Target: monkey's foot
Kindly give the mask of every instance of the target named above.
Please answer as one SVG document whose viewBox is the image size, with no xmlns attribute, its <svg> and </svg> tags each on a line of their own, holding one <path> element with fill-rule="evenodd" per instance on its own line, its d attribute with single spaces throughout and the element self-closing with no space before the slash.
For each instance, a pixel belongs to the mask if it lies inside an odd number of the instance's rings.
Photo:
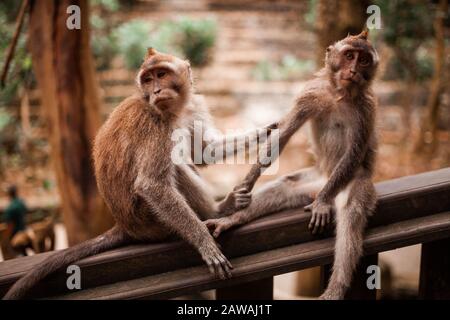
<svg viewBox="0 0 450 320">
<path fill-rule="evenodd" d="M 215 238 L 216 238 L 223 232 L 229 229 L 236 224 L 234 220 L 230 217 L 223 217 L 221 218 L 215 219 L 211 219 L 207 220 L 204 222 L 207 227 Z"/>
<path fill-rule="evenodd" d="M 233 267 L 226 257 L 223 254 L 212 239 L 205 244 L 200 247 L 199 251 L 203 259 L 207 265 L 210 272 L 211 273 L 223 280 L 232 277 L 231 270 Z"/>
<path fill-rule="evenodd" d="M 273 130 L 278 129 L 279 125 L 279 123 L 278 122 L 274 122 L 258 130 L 258 143 L 266 142 L 264 141 L 271 135 L 272 131 Z"/>
<path fill-rule="evenodd" d="M 331 221 L 332 214 L 333 210 L 333 206 L 325 202 L 316 200 L 310 205 L 304 207 L 304 211 L 312 211 L 312 216 L 308 227 L 312 232 L 314 234 L 323 232 L 325 228 Z"/>
<path fill-rule="evenodd" d="M 346 287 L 342 285 L 329 285 L 325 291 L 319 298 L 319 300 L 343 300 L 345 295 L 346 289 Z"/>
<path fill-rule="evenodd" d="M 251 202 L 251 193 L 245 188 L 236 189 L 229 193 L 219 206 L 219 215 L 224 216 L 229 215 L 235 212 L 248 207 Z"/>
</svg>

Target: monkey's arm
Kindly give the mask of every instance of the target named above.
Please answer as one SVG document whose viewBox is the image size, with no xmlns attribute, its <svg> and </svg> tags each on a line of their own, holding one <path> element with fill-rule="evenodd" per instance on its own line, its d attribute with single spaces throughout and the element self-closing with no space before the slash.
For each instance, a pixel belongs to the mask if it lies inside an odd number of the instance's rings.
<svg viewBox="0 0 450 320">
<path fill-rule="evenodd" d="M 293 134 L 301 127 L 312 117 L 318 113 L 320 109 L 315 104 L 316 98 L 309 94 L 304 94 L 297 99 L 295 105 L 286 116 L 283 117 L 278 123 L 279 135 L 271 135 L 271 138 L 266 141 L 266 150 L 270 150 L 270 162 L 266 163 L 261 163 L 261 161 L 258 157 L 258 162 L 254 165 L 252 167 L 242 182 L 233 189 L 235 190 L 245 188 L 250 192 L 253 189 L 254 185 L 264 170 L 272 164 L 279 156 Z M 272 142 L 279 144 L 277 145 L 272 145 Z"/>
<path fill-rule="evenodd" d="M 265 142 L 270 135 L 272 130 L 277 128 L 278 124 L 277 123 L 273 123 L 262 128 L 250 130 L 236 135 L 224 135 L 211 124 L 207 129 L 208 134 L 204 136 L 202 151 L 209 155 L 211 155 L 217 151 L 222 151 L 212 157 L 213 163 L 222 162 L 228 157 L 242 154 L 242 153 L 251 151 L 256 148 L 257 145 Z"/>
<path fill-rule="evenodd" d="M 232 267 L 230 263 L 217 246 L 213 238 L 210 234 L 206 226 L 202 223 L 194 212 L 189 206 L 182 195 L 177 190 L 174 186 L 171 186 L 170 181 L 152 180 L 138 178 L 136 185 L 137 192 L 155 212 L 157 220 L 169 229 L 173 231 L 190 244 L 196 248 L 208 266 L 210 272 L 215 274 L 223 279 L 231 276 L 231 269 Z"/>
</svg>

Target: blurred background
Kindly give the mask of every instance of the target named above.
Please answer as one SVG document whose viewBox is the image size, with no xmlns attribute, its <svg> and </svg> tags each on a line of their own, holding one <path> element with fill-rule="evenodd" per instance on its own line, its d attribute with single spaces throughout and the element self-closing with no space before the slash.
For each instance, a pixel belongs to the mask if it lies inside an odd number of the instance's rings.
<svg viewBox="0 0 450 320">
<path fill-rule="evenodd" d="M 379 51 L 381 64 L 374 87 L 379 104 L 377 125 L 380 142 L 375 180 L 379 181 L 450 166 L 449 14 L 447 0 L 362 0 L 140 0 L 38 1 L 24 9 L 23 25 L 19 33 L 15 32 L 20 21 L 21 1 L 3 0 L 0 4 L 0 59 L 2 68 L 10 61 L 0 93 L 0 215 L 4 220 L 0 227 L 3 259 L 66 247 L 101 233 L 113 223 L 97 193 L 90 161 L 90 148 L 95 132 L 110 112 L 125 98 L 135 92 L 134 79 L 147 47 L 189 59 L 194 68 L 196 91 L 204 95 L 219 130 L 246 129 L 264 125 L 282 117 L 292 105 L 295 95 L 300 92 L 305 81 L 323 66 L 325 47 L 351 33 L 359 33 L 370 15 L 365 10 L 374 3 L 381 9 L 381 28 L 370 31 L 370 39 Z M 379 254 L 383 280 L 380 298 L 413 298 L 417 295 L 420 245 Z M 319 273 L 318 268 L 275 277 L 275 298 L 293 299 L 319 295 L 317 281 Z M 307 146 L 305 128 L 292 138 L 280 159 L 278 174 L 260 178 L 259 184 L 314 163 Z M 247 172 L 249 165 L 214 165 L 202 171 L 217 196 L 224 196 Z M 12 244 L 5 216 L 12 202 L 7 190 L 16 185 L 18 197 L 26 207 L 25 222 L 31 233 L 20 229 Z M 81 31 L 71 32 L 66 30 L 67 6 L 73 3 L 81 7 Z M 15 39 L 18 45 L 10 58 L 8 49 Z"/>
</svg>

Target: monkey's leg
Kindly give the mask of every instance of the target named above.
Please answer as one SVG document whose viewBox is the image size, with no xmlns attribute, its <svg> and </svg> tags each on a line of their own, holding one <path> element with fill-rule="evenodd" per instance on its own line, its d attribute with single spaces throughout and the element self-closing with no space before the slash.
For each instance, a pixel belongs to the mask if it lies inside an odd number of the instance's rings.
<svg viewBox="0 0 450 320">
<path fill-rule="evenodd" d="M 184 197 L 169 179 L 165 181 L 161 180 L 152 180 L 150 185 L 147 177 L 142 174 L 138 174 L 135 185 L 137 195 L 144 199 L 147 205 L 151 208 L 155 215 L 155 219 L 166 228 L 179 236 L 194 247 L 196 248 L 208 266 L 210 272 L 224 279 L 231 276 L 231 264 L 223 254 L 206 227 L 200 220 L 197 215 L 189 205 Z M 151 220 L 149 226 L 151 228 L 153 224 Z M 143 228 L 148 227 L 143 224 Z"/>
<path fill-rule="evenodd" d="M 235 212 L 238 208 L 247 206 L 250 201 L 251 195 L 244 190 L 238 190 L 227 195 L 225 199 L 219 203 L 217 203 L 209 192 L 207 184 L 196 171 L 195 169 L 187 165 L 180 165 L 176 167 L 177 173 L 176 179 L 177 183 L 177 188 L 184 197 L 189 205 L 197 214 L 201 220 L 211 219 Z"/>
<path fill-rule="evenodd" d="M 180 165 L 176 167 L 177 174 L 176 178 L 177 184 L 177 188 L 184 197 L 185 197 L 186 201 L 195 213 L 199 216 L 201 220 L 204 220 L 218 217 L 217 213 L 219 211 L 217 203 L 209 192 L 206 182 L 203 180 L 195 170 L 187 165 Z"/>
<path fill-rule="evenodd" d="M 335 200 L 336 212 L 336 233 L 335 254 L 333 267 L 333 271 L 326 289 L 320 298 L 334 300 L 343 299 L 347 290 L 351 283 L 352 275 L 363 252 L 363 236 L 367 221 L 367 216 L 371 214 L 375 208 L 376 196 L 372 181 L 368 178 L 357 178 L 345 189 L 339 193 Z"/>
<path fill-rule="evenodd" d="M 279 178 L 265 184 L 254 193 L 251 204 L 246 208 L 237 212 L 230 216 L 217 219 L 209 220 L 205 222 L 209 229 L 213 231 L 213 236 L 218 237 L 220 233 L 234 226 L 241 225 L 262 216 L 285 209 L 305 206 L 309 204 L 314 200 L 315 196 L 321 189 L 326 182 L 326 177 L 321 177 L 315 168 L 307 168 Z"/>
</svg>

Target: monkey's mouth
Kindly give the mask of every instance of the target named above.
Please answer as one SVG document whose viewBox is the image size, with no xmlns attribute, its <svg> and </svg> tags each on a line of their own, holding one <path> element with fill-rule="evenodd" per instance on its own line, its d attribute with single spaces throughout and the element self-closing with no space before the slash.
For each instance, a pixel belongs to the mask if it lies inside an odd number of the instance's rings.
<svg viewBox="0 0 450 320">
<path fill-rule="evenodd" d="M 341 82 L 342 82 L 347 85 L 353 84 L 357 84 L 361 81 L 359 81 L 359 77 L 355 75 L 356 76 L 343 77 L 341 78 Z"/>
<path fill-rule="evenodd" d="M 170 100 L 174 99 L 172 98 L 174 97 L 166 96 L 162 96 L 160 97 L 156 97 L 154 100 L 154 104 L 156 104 Z"/>
</svg>

